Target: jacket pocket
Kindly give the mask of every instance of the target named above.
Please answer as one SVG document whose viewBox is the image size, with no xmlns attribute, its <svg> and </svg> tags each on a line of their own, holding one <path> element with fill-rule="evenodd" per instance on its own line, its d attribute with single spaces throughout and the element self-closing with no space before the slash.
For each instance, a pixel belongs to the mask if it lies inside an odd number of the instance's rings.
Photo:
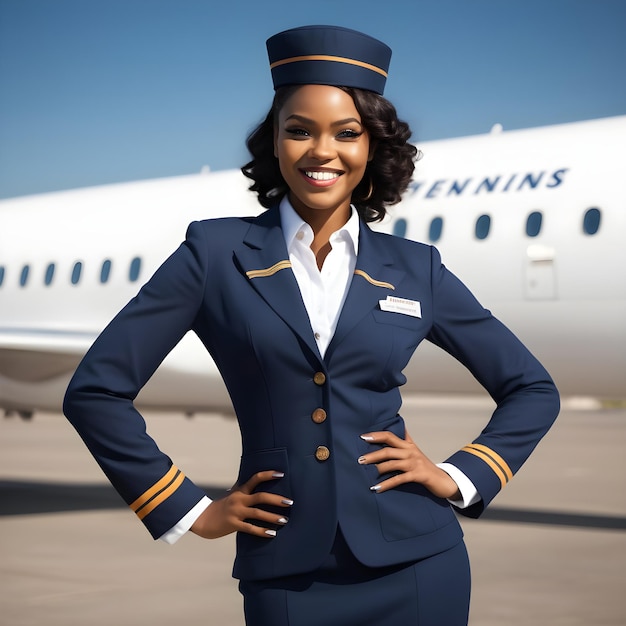
<svg viewBox="0 0 626 626">
<path fill-rule="evenodd" d="M 417 483 L 407 483 L 381 494 L 375 494 L 383 535 L 387 541 L 393 541 L 407 539 L 431 533 L 455 521 L 455 517 L 451 507 L 446 500 L 436 497 L 422 485 Z"/>
<path fill-rule="evenodd" d="M 450 523 L 455 522 L 455 516 L 447 500 L 436 497 L 421 484 L 410 482 L 379 494 L 372 494 L 377 504 L 381 528 L 384 538 L 388 541 L 404 540 L 434 532 Z M 404 440 L 406 431 L 404 421 L 399 415 L 394 418 L 374 425 L 368 431 L 387 430 Z M 380 475 L 374 465 L 362 466 L 366 483 L 370 487 L 400 472 L 387 473 Z M 358 445 L 361 454 L 380 448 L 364 442 L 366 446 Z"/>
<path fill-rule="evenodd" d="M 265 492 L 279 494 L 287 498 L 291 498 L 292 491 L 290 481 L 288 454 L 286 448 L 276 448 L 263 450 L 242 456 L 241 459 L 237 484 L 241 485 L 248 481 L 256 472 L 271 470 L 284 473 L 285 477 L 262 482 L 255 488 L 254 492 Z M 280 512 L 284 513 L 284 509 L 280 509 Z"/>
<path fill-rule="evenodd" d="M 374 319 L 379 323 L 406 328 L 410 330 L 418 331 L 426 326 L 424 321 L 420 316 L 420 318 L 404 314 L 391 311 L 383 311 L 379 309 L 374 309 L 372 312 Z"/>
</svg>

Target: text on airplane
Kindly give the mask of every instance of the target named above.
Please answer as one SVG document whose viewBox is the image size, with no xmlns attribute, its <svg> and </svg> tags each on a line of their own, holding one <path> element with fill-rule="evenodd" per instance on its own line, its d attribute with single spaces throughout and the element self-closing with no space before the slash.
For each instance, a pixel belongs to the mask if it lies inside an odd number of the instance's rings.
<svg viewBox="0 0 626 626">
<path fill-rule="evenodd" d="M 557 188 L 563 183 L 565 174 L 568 172 L 568 168 L 562 168 L 551 172 L 542 171 L 534 173 L 532 172 L 523 174 L 517 173 L 480 178 L 470 177 L 461 180 L 453 179 L 439 179 L 433 182 L 429 182 L 417 180 L 412 182 L 409 186 L 409 196 L 417 195 L 424 199 L 432 199 L 447 196 L 474 195 L 483 193 L 521 191 L 525 189 L 550 188 Z"/>
</svg>

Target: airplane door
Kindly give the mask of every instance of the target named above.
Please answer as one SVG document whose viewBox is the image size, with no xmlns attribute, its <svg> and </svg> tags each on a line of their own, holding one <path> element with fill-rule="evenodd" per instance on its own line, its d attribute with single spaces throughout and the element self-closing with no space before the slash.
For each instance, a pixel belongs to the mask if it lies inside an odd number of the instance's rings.
<svg viewBox="0 0 626 626">
<path fill-rule="evenodd" d="M 555 250 L 549 246 L 533 244 L 528 246 L 525 262 L 524 285 L 524 298 L 530 300 L 552 300 L 557 299 L 557 290 L 555 270 Z"/>
</svg>

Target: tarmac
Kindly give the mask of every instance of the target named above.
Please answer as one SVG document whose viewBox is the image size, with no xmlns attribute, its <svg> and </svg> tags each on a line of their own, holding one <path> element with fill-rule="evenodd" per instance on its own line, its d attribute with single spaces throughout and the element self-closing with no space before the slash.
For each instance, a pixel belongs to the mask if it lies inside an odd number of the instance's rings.
<svg viewBox="0 0 626 626">
<path fill-rule="evenodd" d="M 5 626 L 127 626 L 204 625 L 243 626 L 242 604 L 235 581 L 230 575 L 234 553 L 234 536 L 206 542 L 190 534 L 172 546 L 153 540 L 108 483 L 74 431 L 61 415 L 37 413 L 30 422 L 14 417 L 0 420 L 0 625 Z M 461 519 L 472 564 L 473 588 L 470 622 L 471 626 L 602 626 L 626 624 L 626 408 L 603 409 L 593 402 L 567 401 L 556 424 L 518 475 L 495 500 L 480 520 Z M 237 427 L 233 417 L 204 414 L 189 418 L 173 413 L 146 414 L 150 432 L 180 468 L 212 496 L 219 496 L 235 479 L 240 451 Z M 486 398 L 411 396 L 405 399 L 403 414 L 413 438 L 433 460 L 439 461 L 475 437 L 486 423 L 493 404 Z"/>
</svg>

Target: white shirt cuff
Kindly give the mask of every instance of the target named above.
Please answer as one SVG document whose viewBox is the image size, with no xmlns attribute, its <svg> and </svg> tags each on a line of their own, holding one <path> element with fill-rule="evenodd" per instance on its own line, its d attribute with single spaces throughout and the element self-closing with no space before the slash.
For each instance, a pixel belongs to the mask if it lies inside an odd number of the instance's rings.
<svg viewBox="0 0 626 626">
<path fill-rule="evenodd" d="M 473 482 L 459 469 L 455 466 L 449 463 L 438 463 L 436 466 L 445 471 L 456 483 L 462 498 L 461 500 L 454 500 L 448 499 L 449 502 L 455 506 L 462 509 L 466 508 L 481 500 L 481 498 Z"/>
<path fill-rule="evenodd" d="M 179 522 L 163 534 L 159 539 L 169 544 L 174 544 L 190 529 L 193 524 L 212 502 L 206 495 L 179 521 Z"/>
</svg>

